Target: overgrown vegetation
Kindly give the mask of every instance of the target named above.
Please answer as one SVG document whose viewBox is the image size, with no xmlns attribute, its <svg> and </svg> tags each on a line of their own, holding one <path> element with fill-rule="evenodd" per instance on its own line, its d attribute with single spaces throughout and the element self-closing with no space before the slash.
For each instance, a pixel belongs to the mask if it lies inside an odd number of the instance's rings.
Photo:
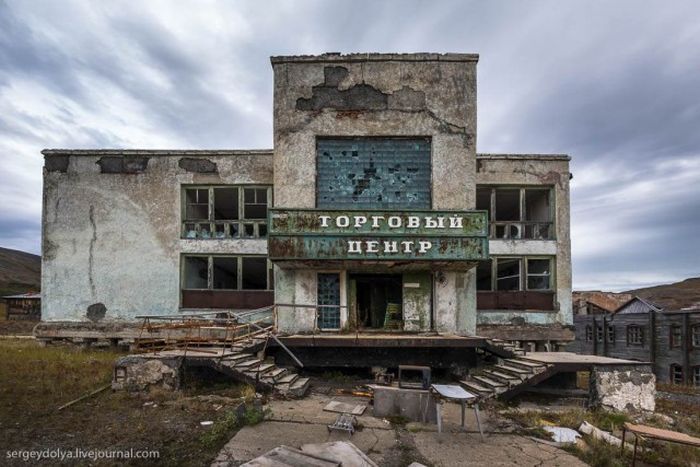
<svg viewBox="0 0 700 467">
<path fill-rule="evenodd" d="M 622 436 L 622 427 L 625 422 L 634 422 L 627 414 L 602 410 L 594 410 L 574 409 L 559 411 L 544 412 L 535 410 L 525 411 L 511 409 L 502 413 L 507 417 L 517 422 L 521 427 L 521 434 L 551 440 L 550 434 L 542 428 L 546 426 L 561 426 L 578 430 L 583 420 L 618 437 Z M 700 449 L 695 449 L 680 445 L 662 442 L 645 441 L 641 445 L 638 456 L 639 461 L 651 465 L 684 466 L 700 463 Z M 631 452 L 621 453 L 620 448 L 583 434 L 584 443 L 564 448 L 593 467 L 613 467 L 630 465 Z M 695 407 L 683 415 L 674 414 L 674 426 L 668 426 L 668 420 L 659 416 L 651 416 L 644 419 L 643 424 L 684 432 L 696 436 L 700 427 L 700 407 Z M 665 401 L 658 401 L 657 411 L 664 412 Z"/>
<path fill-rule="evenodd" d="M 256 392 L 248 385 L 217 382 L 209 387 L 203 384 L 192 385 L 182 392 L 154 391 L 144 395 L 133 395 L 107 390 L 59 412 L 57 407 L 111 382 L 113 363 L 120 353 L 108 350 L 81 350 L 71 346 L 39 347 L 35 341 L 1 340 L 0 345 L 0 437 L 3 448 L 20 450 L 69 449 L 154 449 L 160 452 L 159 465 L 208 465 L 231 436 L 243 425 L 259 423 L 265 415 L 250 408 L 238 421 L 235 410 L 242 400 L 253 400 Z M 116 461 L 102 460 L 99 465 L 117 465 Z M 213 426 L 201 426 L 201 421 L 215 421 Z"/>
</svg>

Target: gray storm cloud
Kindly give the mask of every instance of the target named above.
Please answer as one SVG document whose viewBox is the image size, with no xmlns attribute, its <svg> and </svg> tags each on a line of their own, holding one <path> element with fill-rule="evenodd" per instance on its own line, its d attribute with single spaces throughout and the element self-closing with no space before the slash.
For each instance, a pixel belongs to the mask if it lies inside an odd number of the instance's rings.
<svg viewBox="0 0 700 467">
<path fill-rule="evenodd" d="M 700 6 L 697 2 L 625 1 L 363 2 L 176 2 L 0 2 L 0 241 L 1 246 L 40 252 L 41 150 L 46 147 L 193 148 L 259 148 L 272 146 L 272 78 L 269 55 L 364 51 L 479 52 L 479 117 L 478 148 L 480 152 L 564 152 L 572 155 L 572 225 L 574 287 L 626 289 L 700 274 L 700 52 Z"/>
</svg>

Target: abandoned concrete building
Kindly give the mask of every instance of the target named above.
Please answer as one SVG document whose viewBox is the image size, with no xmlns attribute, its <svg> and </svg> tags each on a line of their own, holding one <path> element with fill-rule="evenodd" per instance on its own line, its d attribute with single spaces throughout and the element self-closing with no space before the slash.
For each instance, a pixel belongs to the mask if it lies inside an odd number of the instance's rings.
<svg viewBox="0 0 700 467">
<path fill-rule="evenodd" d="M 700 386 L 700 308 L 677 310 L 667 310 L 654 303 L 639 297 L 634 297 L 612 312 L 588 315 L 575 316 L 576 341 L 572 346 L 578 353 L 606 356 L 650 363 L 659 382 Z"/>
<path fill-rule="evenodd" d="M 184 311 L 272 309 L 277 333 L 301 351 L 327 338 L 330 347 L 352 334 L 360 356 L 370 348 L 380 355 L 387 335 L 411 336 L 411 351 L 440 348 L 447 354 L 459 346 L 480 347 L 486 338 L 507 340 L 532 350 L 554 350 L 573 339 L 569 221 L 569 156 L 563 155 L 476 153 L 476 54 L 326 54 L 317 56 L 271 57 L 274 80 L 274 148 L 270 150 L 44 150 L 42 293 L 42 323 L 36 331 L 38 337 L 128 338 L 128 327 L 141 315 L 166 315 Z"/>
</svg>

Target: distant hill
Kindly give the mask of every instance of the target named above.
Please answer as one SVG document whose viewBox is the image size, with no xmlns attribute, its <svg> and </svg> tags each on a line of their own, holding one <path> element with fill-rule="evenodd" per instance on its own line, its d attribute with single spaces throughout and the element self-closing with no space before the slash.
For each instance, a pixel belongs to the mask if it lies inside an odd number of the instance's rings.
<svg viewBox="0 0 700 467">
<path fill-rule="evenodd" d="M 8 249 L 0 247 L 0 296 L 19 293 L 23 293 L 40 290 L 41 257 L 36 255 L 16 250 Z"/>
<path fill-rule="evenodd" d="M 629 293 L 651 301 L 668 310 L 674 310 L 694 306 L 700 306 L 700 277 L 686 279 L 686 280 L 675 283 L 626 291 Z"/>
</svg>

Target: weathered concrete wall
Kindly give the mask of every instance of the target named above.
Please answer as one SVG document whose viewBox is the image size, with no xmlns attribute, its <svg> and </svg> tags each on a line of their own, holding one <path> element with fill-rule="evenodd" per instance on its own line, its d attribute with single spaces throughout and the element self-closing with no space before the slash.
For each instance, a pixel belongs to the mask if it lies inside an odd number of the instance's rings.
<svg viewBox="0 0 700 467">
<path fill-rule="evenodd" d="M 228 253 L 267 254 L 265 240 L 181 240 L 181 185 L 186 184 L 272 184 L 272 154 L 267 151 L 47 151 L 44 173 L 42 258 L 42 318 L 47 321 L 85 321 L 89 305 L 101 303 L 105 306 L 104 320 L 131 319 L 138 314 L 168 314 L 178 311 L 179 305 L 180 257 L 182 253 Z"/>
<path fill-rule="evenodd" d="M 363 136 L 419 136 L 431 138 L 432 209 L 473 209 L 475 205 L 476 81 L 477 55 L 457 54 L 366 54 L 273 57 L 274 83 L 274 172 L 275 206 L 287 208 L 314 208 L 316 204 L 316 137 Z M 449 333 L 473 334 L 475 329 L 475 296 L 475 281 L 472 273 L 443 272 L 448 279 L 436 294 L 436 320 L 440 330 Z M 415 328 L 416 322 L 429 323 L 430 316 L 415 316 L 416 308 L 409 308 L 410 328 Z M 298 330 L 297 314 L 279 318 L 281 323 Z M 287 291 L 276 291 L 276 298 L 286 297 L 302 304 L 301 297 Z M 297 273 L 284 272 L 284 282 L 301 280 Z M 315 290 L 304 298 L 315 304 Z M 453 288 L 461 283 L 466 289 L 458 291 Z"/>
<path fill-rule="evenodd" d="M 656 379 L 650 366 L 638 365 L 630 366 L 602 366 L 594 367 L 590 377 L 590 385 L 591 405 L 624 412 L 645 411 L 654 411 L 655 407 L 656 385 Z"/>
<path fill-rule="evenodd" d="M 566 325 L 573 325 L 571 262 L 570 222 L 569 157 L 564 155 L 510 154 L 478 154 L 476 168 L 476 181 L 478 185 L 544 186 L 554 188 L 554 208 L 555 240 L 489 240 L 489 252 L 491 256 L 549 256 L 555 258 L 554 278 L 556 297 L 555 313 L 514 311 L 478 312 L 478 324 L 511 324 L 513 318 L 522 318 L 526 324 L 549 324 L 558 323 Z"/>
</svg>

